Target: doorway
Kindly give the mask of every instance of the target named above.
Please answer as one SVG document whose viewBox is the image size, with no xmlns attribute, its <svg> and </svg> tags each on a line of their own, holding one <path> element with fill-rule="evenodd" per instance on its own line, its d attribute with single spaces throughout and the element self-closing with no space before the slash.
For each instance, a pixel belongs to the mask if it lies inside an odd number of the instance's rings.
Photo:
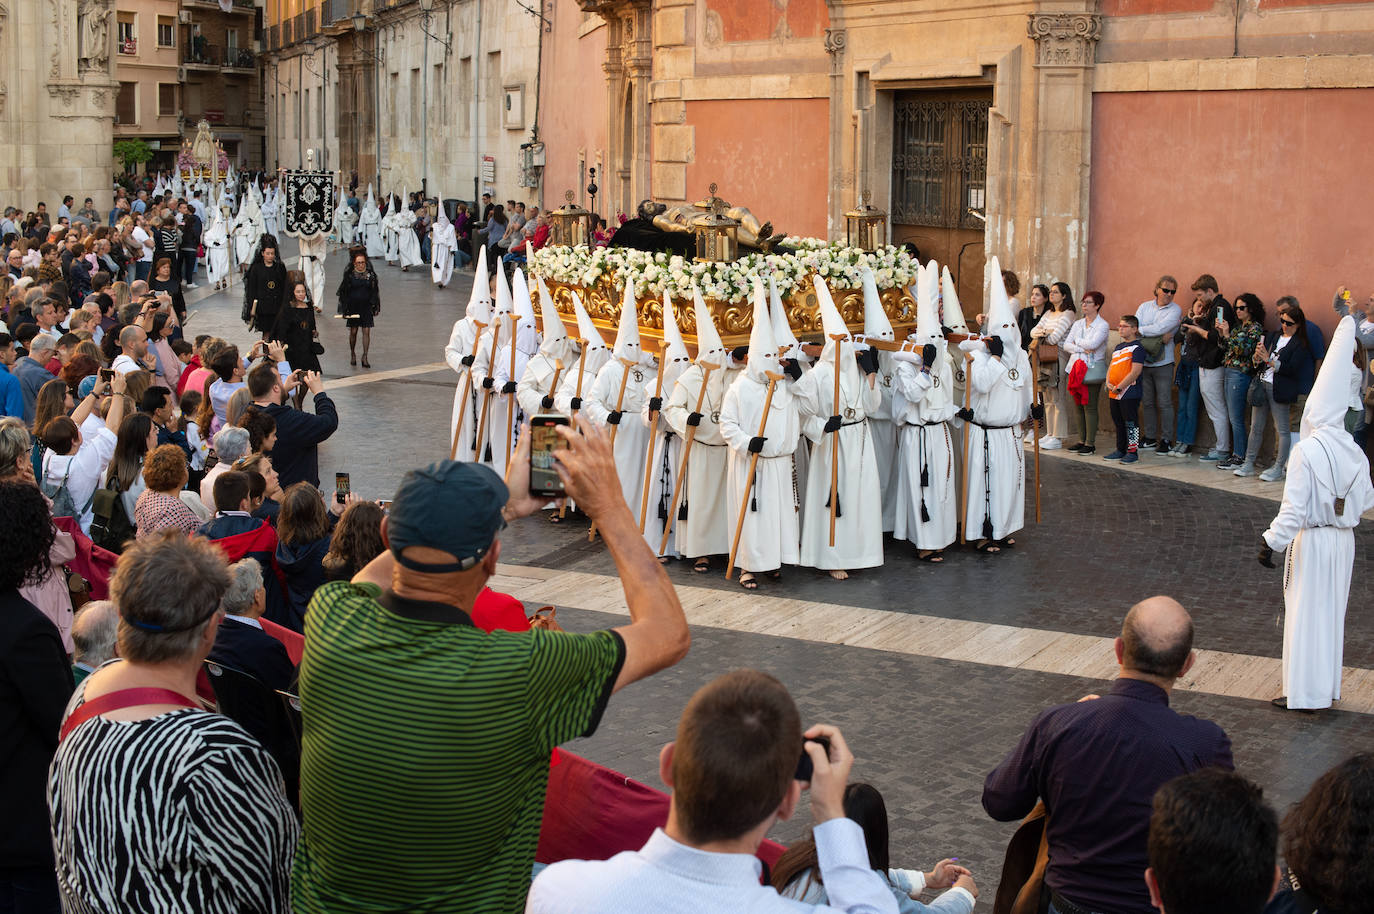
<svg viewBox="0 0 1374 914">
<path fill-rule="evenodd" d="M 915 243 L 923 261 L 935 260 L 942 266 L 949 266 L 968 322 L 982 310 L 987 164 L 988 113 L 993 99 L 991 87 L 900 91 L 894 93 L 891 210 L 893 244 Z"/>
</svg>

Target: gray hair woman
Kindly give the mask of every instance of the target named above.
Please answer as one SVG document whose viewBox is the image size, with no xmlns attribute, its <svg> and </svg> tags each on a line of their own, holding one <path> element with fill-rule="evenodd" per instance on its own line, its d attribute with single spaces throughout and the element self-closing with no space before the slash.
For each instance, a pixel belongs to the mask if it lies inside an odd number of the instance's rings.
<svg viewBox="0 0 1374 914">
<path fill-rule="evenodd" d="M 221 474 L 231 469 L 234 463 L 250 453 L 250 436 L 248 430 L 235 426 L 224 426 L 213 436 L 213 446 L 218 462 L 207 473 L 200 485 L 201 502 L 212 512 L 217 510 L 213 495 L 214 480 Z"/>
<path fill-rule="evenodd" d="M 230 582 L 222 552 L 209 541 L 165 531 L 133 544 L 121 555 L 110 589 L 119 611 L 119 659 L 106 664 L 82 681 L 67 709 L 47 786 L 62 907 L 73 910 L 277 911 L 289 908 L 289 876 L 300 827 L 286 797 L 282 774 L 269 754 L 238 723 L 202 709 L 196 697 L 196 677 L 214 641 L 222 616 L 219 603 Z"/>
</svg>

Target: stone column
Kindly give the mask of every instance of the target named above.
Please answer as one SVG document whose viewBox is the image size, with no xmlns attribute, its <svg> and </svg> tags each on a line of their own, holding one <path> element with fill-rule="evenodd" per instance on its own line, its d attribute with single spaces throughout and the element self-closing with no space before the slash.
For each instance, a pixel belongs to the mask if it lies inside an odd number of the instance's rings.
<svg viewBox="0 0 1374 914">
<path fill-rule="evenodd" d="M 845 116 L 850 107 L 845 98 L 845 68 L 847 32 L 844 28 L 827 28 L 824 35 L 824 47 L 830 58 L 829 83 L 829 164 L 828 237 L 833 239 L 844 232 L 845 195 L 840 191 L 853 185 L 853 174 L 846 165 L 845 138 L 852 132 L 846 129 Z"/>
<path fill-rule="evenodd" d="M 1029 14 L 1028 35 L 1035 42 L 1036 100 L 1036 174 L 1033 194 L 1034 218 L 1029 227 L 1029 273 L 1049 281 L 1061 279 L 1081 293 L 1085 283 L 1090 179 L 1092 84 L 1096 45 L 1101 33 L 1101 16 L 1092 11 L 1091 0 L 1087 8 Z"/>
</svg>

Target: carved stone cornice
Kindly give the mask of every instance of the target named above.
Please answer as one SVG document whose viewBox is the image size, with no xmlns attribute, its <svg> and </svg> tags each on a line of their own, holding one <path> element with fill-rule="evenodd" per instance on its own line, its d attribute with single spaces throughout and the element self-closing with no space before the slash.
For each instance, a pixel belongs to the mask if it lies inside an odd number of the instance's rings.
<svg viewBox="0 0 1374 914">
<path fill-rule="evenodd" d="M 826 28 L 824 36 L 824 48 L 827 53 L 833 56 L 837 55 L 842 56 L 845 50 L 847 42 L 847 31 L 844 29 L 836 29 Z"/>
<path fill-rule="evenodd" d="M 1095 48 L 1101 34 L 1101 15 L 1094 13 L 1031 13 L 1028 18 L 1028 36 L 1036 42 L 1036 66 L 1091 67 L 1095 61 Z"/>
</svg>

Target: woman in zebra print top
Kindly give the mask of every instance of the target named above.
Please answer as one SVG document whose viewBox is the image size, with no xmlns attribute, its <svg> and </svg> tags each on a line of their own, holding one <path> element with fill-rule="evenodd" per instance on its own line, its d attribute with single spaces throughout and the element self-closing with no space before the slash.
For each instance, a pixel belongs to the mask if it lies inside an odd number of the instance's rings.
<svg viewBox="0 0 1374 914">
<path fill-rule="evenodd" d="M 299 827 L 285 794 L 281 773 L 269 754 L 237 723 L 198 708 L 195 678 L 213 643 L 220 619 L 219 602 L 230 581 L 223 556 L 210 542 L 169 532 L 137 542 L 121 556 L 110 590 L 121 615 L 118 639 L 121 660 L 111 661 L 90 675 L 72 698 L 49 777 L 48 797 L 64 912 L 276 912 L 289 910 L 289 880 Z M 160 689 L 162 695 L 134 694 L 115 699 L 105 697 L 129 689 Z M 100 714 L 89 714 L 103 698 L 113 706 Z"/>
</svg>

